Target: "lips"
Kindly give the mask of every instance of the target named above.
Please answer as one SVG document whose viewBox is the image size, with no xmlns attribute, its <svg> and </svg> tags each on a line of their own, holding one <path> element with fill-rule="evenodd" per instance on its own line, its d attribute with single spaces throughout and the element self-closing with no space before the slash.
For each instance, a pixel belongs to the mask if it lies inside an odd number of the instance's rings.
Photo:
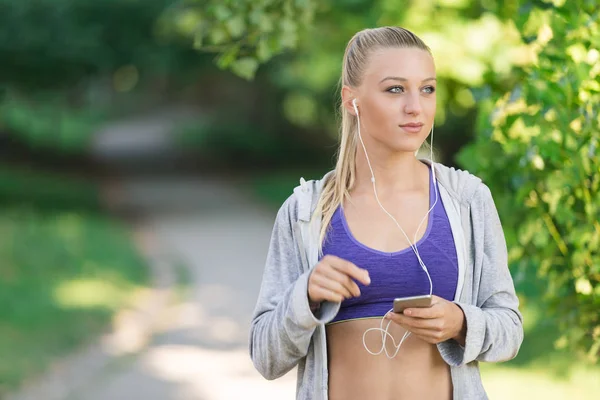
<svg viewBox="0 0 600 400">
<path fill-rule="evenodd" d="M 405 131 L 409 133 L 416 133 L 420 132 L 424 124 L 422 123 L 406 123 L 408 124 L 403 124 L 399 126 Z"/>
</svg>

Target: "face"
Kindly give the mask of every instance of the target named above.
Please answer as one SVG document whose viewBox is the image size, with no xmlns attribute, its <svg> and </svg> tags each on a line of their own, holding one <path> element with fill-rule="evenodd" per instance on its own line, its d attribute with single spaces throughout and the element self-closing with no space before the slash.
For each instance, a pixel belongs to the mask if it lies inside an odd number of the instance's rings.
<svg viewBox="0 0 600 400">
<path fill-rule="evenodd" d="M 382 147 L 393 152 L 415 152 L 423 143 L 431 131 L 436 110 L 436 76 L 433 58 L 427 51 L 415 48 L 389 48 L 375 51 L 371 54 L 360 86 L 356 88 L 345 87 L 342 93 L 345 105 L 351 113 L 355 115 L 351 100 L 356 97 L 361 125 L 361 135 L 367 146 Z"/>
</svg>

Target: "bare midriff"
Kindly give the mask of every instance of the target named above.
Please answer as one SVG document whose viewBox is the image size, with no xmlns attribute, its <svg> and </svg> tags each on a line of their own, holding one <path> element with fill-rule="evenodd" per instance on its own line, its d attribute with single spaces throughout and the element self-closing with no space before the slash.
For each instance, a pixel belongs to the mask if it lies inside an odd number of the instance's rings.
<svg viewBox="0 0 600 400">
<path fill-rule="evenodd" d="M 362 400 L 367 399 L 390 400 L 451 400 L 453 390 L 449 365 L 442 360 L 436 345 L 426 342 L 411 334 L 404 342 L 395 358 L 389 360 L 384 352 L 376 356 L 369 354 L 363 345 L 363 334 L 368 328 L 380 327 L 381 318 L 374 318 L 335 323 L 326 327 L 328 348 L 328 388 L 330 400 Z M 382 346 L 381 331 L 370 331 L 367 335 L 365 341 L 371 352 L 379 352 Z M 396 344 L 400 341 L 405 331 L 401 326 L 392 323 L 387 331 L 393 335 Z M 393 355 L 395 351 L 391 338 L 386 341 L 388 354 Z"/>
</svg>

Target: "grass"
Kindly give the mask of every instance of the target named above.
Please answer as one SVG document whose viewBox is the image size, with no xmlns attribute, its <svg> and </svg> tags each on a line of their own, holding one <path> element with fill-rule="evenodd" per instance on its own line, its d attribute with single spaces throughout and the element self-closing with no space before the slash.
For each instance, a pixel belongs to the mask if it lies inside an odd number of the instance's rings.
<svg viewBox="0 0 600 400">
<path fill-rule="evenodd" d="M 518 400 L 525 400 L 535 396 L 549 400 L 571 398 L 581 400 L 596 399 L 600 389 L 600 366 L 593 366 L 585 363 L 582 358 L 571 352 L 554 348 L 554 343 L 559 337 L 558 324 L 553 319 L 544 317 L 541 307 L 535 305 L 526 299 L 520 308 L 524 316 L 525 339 L 516 358 L 508 362 L 495 364 L 485 363 L 480 364 L 482 378 L 487 391 L 491 399 L 501 399 L 508 398 Z"/>
<path fill-rule="evenodd" d="M 143 261 L 133 247 L 126 227 L 94 209 L 97 202 L 97 191 L 93 184 L 65 180 L 61 177 L 19 172 L 11 174 L 0 167 L 0 193 L 11 193 L 13 202 L 4 200 L 0 212 L 0 345 L 0 397 L 43 371 L 54 361 L 88 343 L 106 330 L 115 311 L 127 305 L 139 289 L 147 286 L 148 274 Z M 20 184 L 17 189 L 12 183 Z"/>
<path fill-rule="evenodd" d="M 481 373 L 484 385 L 490 399 L 528 400 L 534 398 L 549 400 L 575 399 L 580 400 L 596 400 L 600 391 L 600 369 L 582 366 L 573 368 L 567 377 L 559 377 L 541 368 L 527 368 L 523 369 L 506 366 L 489 364 L 481 364 Z"/>
<path fill-rule="evenodd" d="M 0 198 L 3 202 L 25 204 L 41 208 L 65 209 L 82 208 L 96 210 L 100 208 L 98 187 L 92 182 L 60 176 L 50 173 L 28 169 L 11 167 L 0 165 Z"/>
<path fill-rule="evenodd" d="M 490 399 L 527 400 L 534 397 L 550 400 L 570 398 L 581 400 L 596 399 L 600 390 L 600 366 L 587 365 L 580 356 L 565 349 L 560 351 L 554 347 L 555 341 L 560 337 L 557 321 L 547 315 L 540 303 L 543 283 L 536 278 L 534 270 L 515 278 L 515 285 L 521 301 L 520 309 L 524 317 L 525 338 L 518 355 L 513 360 L 503 363 L 480 363 L 481 375 Z M 325 170 L 302 171 L 279 171 L 274 174 L 256 177 L 251 183 L 250 191 L 267 204 L 276 210 L 291 193 L 294 187 L 298 185 L 299 176 L 304 176 L 307 180 L 322 176 Z"/>
<path fill-rule="evenodd" d="M 68 105 L 66 99 L 56 94 L 47 94 L 36 99 L 30 98 L 26 100 L 12 95 L 7 95 L 0 103 L 0 119 L 4 128 L 8 131 L 33 147 L 51 149 L 58 152 L 73 153 L 80 153 L 86 150 L 92 135 L 108 118 L 110 114 L 106 107 L 90 106 L 75 108 Z"/>
</svg>

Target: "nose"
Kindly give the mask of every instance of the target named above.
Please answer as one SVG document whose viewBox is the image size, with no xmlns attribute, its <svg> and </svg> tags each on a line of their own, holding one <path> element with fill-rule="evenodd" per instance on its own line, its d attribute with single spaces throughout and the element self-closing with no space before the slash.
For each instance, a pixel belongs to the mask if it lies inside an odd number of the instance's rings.
<svg viewBox="0 0 600 400">
<path fill-rule="evenodd" d="M 421 100 L 419 94 L 411 94 L 407 96 L 406 97 L 406 102 L 404 107 L 404 111 L 408 114 L 413 115 L 418 115 L 422 112 L 422 107 L 420 102 Z"/>
</svg>

